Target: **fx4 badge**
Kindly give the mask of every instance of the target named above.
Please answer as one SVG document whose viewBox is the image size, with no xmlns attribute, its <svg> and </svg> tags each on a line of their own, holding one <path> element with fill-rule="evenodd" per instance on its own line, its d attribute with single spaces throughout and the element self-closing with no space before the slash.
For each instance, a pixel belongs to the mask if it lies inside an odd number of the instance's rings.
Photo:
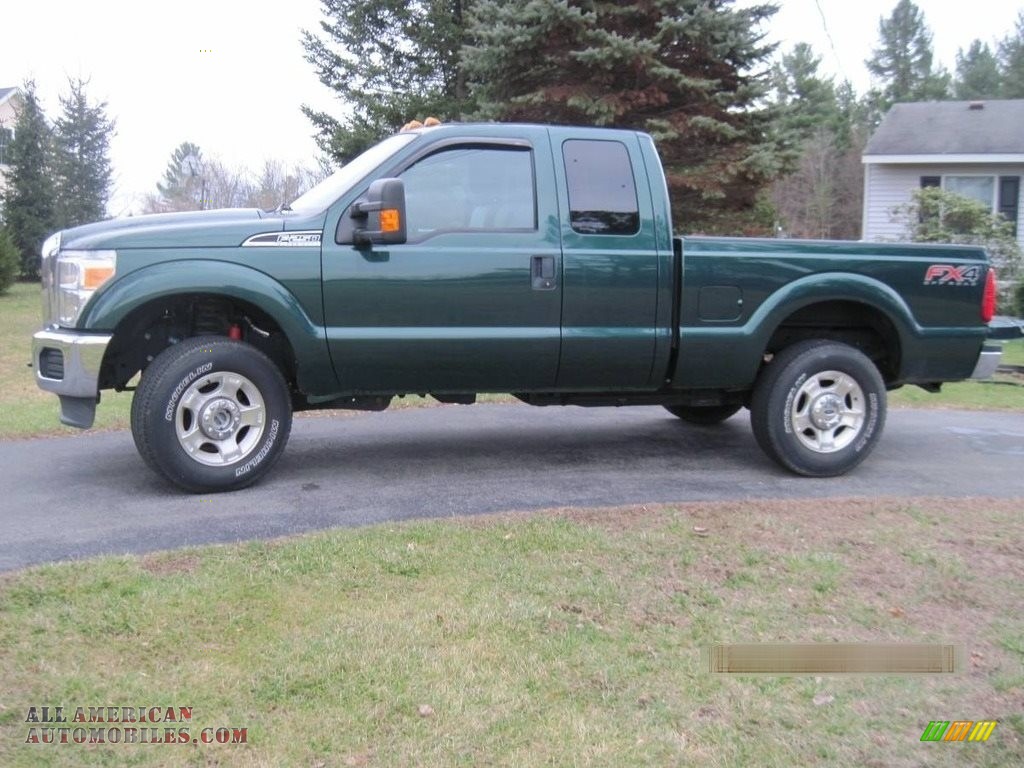
<svg viewBox="0 0 1024 768">
<path fill-rule="evenodd" d="M 983 267 L 978 265 L 967 265 L 959 266 L 942 264 L 928 266 L 924 279 L 924 285 L 938 285 L 977 286 L 983 274 Z"/>
</svg>

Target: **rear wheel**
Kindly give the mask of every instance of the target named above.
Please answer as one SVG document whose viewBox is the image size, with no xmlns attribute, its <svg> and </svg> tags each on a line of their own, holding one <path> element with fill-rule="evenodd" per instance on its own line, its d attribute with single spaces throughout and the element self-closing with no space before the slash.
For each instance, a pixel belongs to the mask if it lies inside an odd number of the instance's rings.
<svg viewBox="0 0 1024 768">
<path fill-rule="evenodd" d="M 194 492 L 234 490 L 252 484 L 269 471 L 285 447 L 291 427 L 291 405 L 287 386 L 277 367 L 263 353 L 239 341 L 209 337 L 186 340 L 163 351 L 143 373 L 132 407 L 132 433 L 137 447 L 147 465 L 180 487 Z"/>
<path fill-rule="evenodd" d="M 823 477 L 843 474 L 864 460 L 874 447 L 882 431 L 886 414 L 886 392 L 884 382 L 875 364 L 860 351 L 841 343 L 818 340 L 797 343 L 779 353 L 763 371 L 755 387 L 751 404 L 751 423 L 756 440 L 767 455 L 784 467 L 798 474 Z"/>
<path fill-rule="evenodd" d="M 726 420 L 739 411 L 743 407 L 739 405 L 691 406 L 677 405 L 663 406 L 671 413 L 680 419 L 689 423 L 708 426 L 718 424 Z"/>
</svg>

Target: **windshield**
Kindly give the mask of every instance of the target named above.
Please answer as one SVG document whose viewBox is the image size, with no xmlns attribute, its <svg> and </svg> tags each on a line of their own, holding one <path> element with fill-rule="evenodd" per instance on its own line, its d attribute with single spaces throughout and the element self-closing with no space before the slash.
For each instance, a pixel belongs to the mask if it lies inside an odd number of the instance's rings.
<svg viewBox="0 0 1024 768">
<path fill-rule="evenodd" d="M 314 212 L 323 211 L 337 200 L 357 182 L 383 163 L 390 157 L 415 138 L 417 134 L 408 133 L 393 136 L 372 147 L 358 156 L 320 183 L 310 189 L 291 203 L 290 208 L 295 211 Z"/>
</svg>

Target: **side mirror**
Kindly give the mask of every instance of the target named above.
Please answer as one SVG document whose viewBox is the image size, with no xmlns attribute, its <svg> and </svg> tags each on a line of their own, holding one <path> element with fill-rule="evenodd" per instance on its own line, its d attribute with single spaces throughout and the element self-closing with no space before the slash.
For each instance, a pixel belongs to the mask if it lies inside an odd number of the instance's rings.
<svg viewBox="0 0 1024 768">
<path fill-rule="evenodd" d="M 355 245 L 383 244 L 401 244 L 407 242 L 405 194 L 403 181 L 396 178 L 386 178 L 372 182 L 364 198 L 351 205 L 351 218 L 360 222 L 353 231 L 353 240 Z"/>
</svg>

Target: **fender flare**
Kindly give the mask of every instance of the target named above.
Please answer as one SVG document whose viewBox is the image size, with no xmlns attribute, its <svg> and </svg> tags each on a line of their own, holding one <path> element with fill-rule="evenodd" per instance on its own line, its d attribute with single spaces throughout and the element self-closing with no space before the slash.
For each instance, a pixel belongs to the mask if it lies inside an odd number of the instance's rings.
<svg viewBox="0 0 1024 768">
<path fill-rule="evenodd" d="M 79 328 L 112 332 L 131 312 L 155 300 L 187 294 L 203 293 L 233 298 L 253 304 L 268 314 L 284 332 L 299 364 L 299 389 L 310 394 L 328 394 L 337 390 L 337 381 L 328 354 L 326 330 L 313 322 L 297 298 L 283 285 L 259 270 L 233 263 L 206 259 L 188 259 L 156 264 L 133 271 L 106 287 L 91 300 L 79 323 Z M 322 361 L 321 365 L 310 365 L 308 361 Z"/>
<path fill-rule="evenodd" d="M 903 297 L 892 288 L 879 280 L 859 274 L 844 272 L 831 272 L 812 275 L 789 283 L 767 297 L 748 320 L 747 327 L 752 329 L 758 346 L 764 350 L 772 336 L 787 317 L 808 306 L 832 301 L 863 304 L 877 311 L 891 323 L 897 332 L 900 351 L 905 351 L 914 339 L 923 336 L 923 331 Z"/>
</svg>

